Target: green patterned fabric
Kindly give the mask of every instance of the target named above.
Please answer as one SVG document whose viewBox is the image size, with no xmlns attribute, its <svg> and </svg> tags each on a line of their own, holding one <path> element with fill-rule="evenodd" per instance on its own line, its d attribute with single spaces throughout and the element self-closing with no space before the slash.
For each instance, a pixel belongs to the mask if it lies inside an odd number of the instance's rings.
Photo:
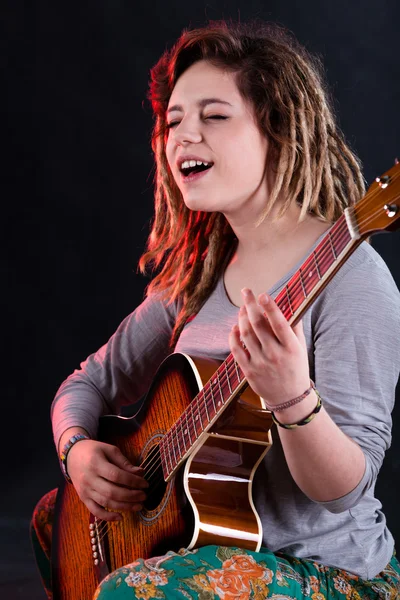
<svg viewBox="0 0 400 600">
<path fill-rule="evenodd" d="M 213 600 L 217 598 L 224 600 L 260 600 L 267 598 L 278 600 L 309 599 L 314 600 L 400 600 L 400 565 L 394 555 L 384 570 L 374 579 L 366 581 L 347 571 L 325 566 L 310 560 L 300 559 L 282 554 L 273 553 L 264 548 L 259 553 L 231 547 L 207 546 L 193 551 L 182 550 L 178 553 L 170 552 L 166 555 L 145 561 L 140 559 L 115 571 L 105 578 L 94 593 L 93 600 L 148 600 L 152 598 L 169 599 Z M 51 537 L 55 502 L 57 490 L 52 490 L 41 499 L 35 509 L 31 525 L 32 542 L 42 579 L 48 598 L 52 598 L 50 575 Z"/>
<path fill-rule="evenodd" d="M 349 572 L 324 566 L 309 560 L 299 559 L 285 555 L 276 555 L 264 548 L 261 552 L 253 552 L 231 547 L 207 546 L 193 551 L 182 551 L 177 554 L 172 552 L 163 557 L 144 561 L 140 559 L 133 563 L 113 572 L 99 585 L 94 596 L 94 600 L 126 600 L 160 598 L 211 600 L 218 598 L 225 600 L 260 600 L 267 598 L 278 600 L 310 599 L 315 600 L 368 600 L 372 599 L 393 600 L 400 598 L 400 566 L 395 557 L 378 577 L 369 581 L 364 581 Z"/>
</svg>

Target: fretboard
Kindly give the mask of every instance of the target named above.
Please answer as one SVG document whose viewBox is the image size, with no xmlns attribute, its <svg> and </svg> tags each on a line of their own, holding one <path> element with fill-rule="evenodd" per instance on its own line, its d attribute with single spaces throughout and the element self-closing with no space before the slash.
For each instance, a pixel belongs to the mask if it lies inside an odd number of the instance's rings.
<svg viewBox="0 0 400 600">
<path fill-rule="evenodd" d="M 160 453 L 165 481 L 169 479 L 182 462 L 189 454 L 201 435 L 209 429 L 227 406 L 248 384 L 239 366 L 234 359 L 233 355 L 229 354 L 210 380 L 203 387 L 180 417 L 166 434 L 160 444 Z M 300 320 L 302 316 L 336 272 L 358 245 L 361 240 L 351 235 L 344 213 L 329 230 L 324 237 L 276 297 L 275 301 L 287 320 L 293 325 Z"/>
</svg>

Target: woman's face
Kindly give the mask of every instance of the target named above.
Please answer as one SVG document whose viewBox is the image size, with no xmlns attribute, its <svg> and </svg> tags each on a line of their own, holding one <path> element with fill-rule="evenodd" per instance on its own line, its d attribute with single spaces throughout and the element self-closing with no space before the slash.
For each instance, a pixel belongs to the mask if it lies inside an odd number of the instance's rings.
<svg viewBox="0 0 400 600">
<path fill-rule="evenodd" d="M 227 217 L 256 217 L 264 209 L 268 194 L 268 184 L 265 173 L 268 144 L 266 137 L 261 134 L 255 122 L 251 108 L 240 95 L 233 75 L 202 60 L 194 64 L 183 73 L 174 87 L 167 110 L 168 136 L 166 147 L 166 154 L 169 165 L 187 207 L 194 210 L 223 212 Z M 191 156 L 212 164 L 212 167 L 191 181 L 180 170 L 182 159 Z"/>
</svg>

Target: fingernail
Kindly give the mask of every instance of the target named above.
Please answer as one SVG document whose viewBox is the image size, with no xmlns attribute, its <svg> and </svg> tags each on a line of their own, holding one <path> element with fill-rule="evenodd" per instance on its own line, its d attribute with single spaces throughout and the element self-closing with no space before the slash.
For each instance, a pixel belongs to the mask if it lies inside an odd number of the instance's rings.
<svg viewBox="0 0 400 600">
<path fill-rule="evenodd" d="M 243 288 L 241 291 L 243 295 L 247 297 L 248 296 L 250 295 L 250 289 L 246 288 Z"/>
<path fill-rule="evenodd" d="M 267 304 L 269 301 L 269 297 L 265 292 L 262 296 L 262 301 L 265 303 L 263 304 Z"/>
</svg>

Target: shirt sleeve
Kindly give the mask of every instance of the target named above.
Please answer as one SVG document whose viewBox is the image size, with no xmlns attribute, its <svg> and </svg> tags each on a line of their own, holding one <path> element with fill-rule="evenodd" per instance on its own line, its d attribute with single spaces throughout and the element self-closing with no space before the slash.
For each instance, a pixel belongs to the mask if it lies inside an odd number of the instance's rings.
<svg viewBox="0 0 400 600">
<path fill-rule="evenodd" d="M 366 467 L 363 478 L 354 490 L 339 499 L 319 503 L 332 513 L 342 512 L 356 505 L 362 496 L 374 486 L 386 451 L 391 443 L 392 412 L 395 398 L 395 391 L 400 369 L 400 294 L 388 268 L 380 257 L 378 262 L 362 251 L 358 256 L 364 258 L 351 266 L 345 265 L 328 285 L 321 301 L 316 303 L 312 318 L 314 346 L 314 365 L 316 386 L 322 397 L 327 412 L 344 433 L 358 444 L 365 455 Z"/>
<path fill-rule="evenodd" d="M 121 407 L 138 401 L 147 390 L 156 371 L 162 361 L 170 352 L 169 345 L 178 310 L 177 303 L 169 304 L 155 295 L 149 295 L 134 312 L 127 316 L 106 344 L 80 364 L 80 369 L 76 369 L 60 386 L 52 403 L 51 411 L 54 439 L 56 447 L 63 432 L 70 427 L 79 426 L 87 430 L 92 437 L 96 437 L 99 417 L 105 414 L 118 414 Z"/>
</svg>

